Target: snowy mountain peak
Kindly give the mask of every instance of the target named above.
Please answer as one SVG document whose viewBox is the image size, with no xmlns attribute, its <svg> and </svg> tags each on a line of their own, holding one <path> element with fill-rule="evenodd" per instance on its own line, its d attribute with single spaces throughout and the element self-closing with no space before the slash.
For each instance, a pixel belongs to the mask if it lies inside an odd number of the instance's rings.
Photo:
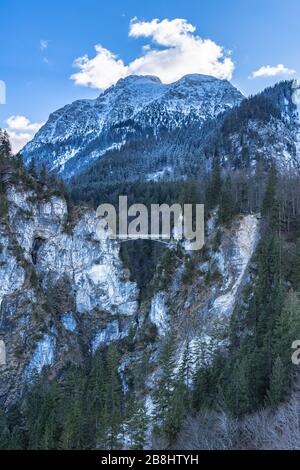
<svg viewBox="0 0 300 470">
<path fill-rule="evenodd" d="M 133 84 L 150 84 L 148 83 L 157 84 L 162 84 L 161 80 L 157 76 L 147 75 L 131 75 L 124 78 L 119 79 L 115 86 L 117 87 L 120 86 L 127 86 Z"/>
<path fill-rule="evenodd" d="M 81 172 L 110 150 L 121 148 L 125 143 L 135 139 L 145 139 L 148 135 L 157 136 L 163 131 L 174 131 L 190 124 L 197 124 L 200 128 L 206 120 L 210 119 L 240 103 L 244 98 L 242 94 L 227 81 L 203 75 L 192 74 L 186 76 L 174 83 L 164 85 L 157 76 L 131 76 L 121 79 L 113 86 L 100 95 L 96 100 L 79 100 L 53 113 L 46 124 L 23 150 L 24 161 L 27 165 L 34 158 L 38 166 L 44 163 L 51 169 L 57 169 L 66 179 Z"/>
<path fill-rule="evenodd" d="M 199 74 L 188 74 L 184 76 L 176 82 L 174 83 L 184 82 L 192 84 L 192 83 L 199 82 L 220 82 L 221 80 L 215 77 L 209 75 Z M 225 81 L 227 80 L 223 80 L 223 82 Z"/>
</svg>

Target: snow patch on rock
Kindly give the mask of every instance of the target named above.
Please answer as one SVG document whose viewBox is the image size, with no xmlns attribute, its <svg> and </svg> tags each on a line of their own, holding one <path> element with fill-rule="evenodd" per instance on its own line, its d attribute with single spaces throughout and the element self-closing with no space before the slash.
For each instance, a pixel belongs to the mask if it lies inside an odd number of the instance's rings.
<svg viewBox="0 0 300 470">
<path fill-rule="evenodd" d="M 256 215 L 247 215 L 241 219 L 239 229 L 234 243 L 235 247 L 235 252 L 232 259 L 227 260 L 224 255 L 220 254 L 218 258 L 220 270 L 223 273 L 229 270 L 232 266 L 236 272 L 235 276 L 232 276 L 228 279 L 226 289 L 229 283 L 228 291 L 218 297 L 214 302 L 212 311 L 220 315 L 229 315 L 232 313 L 235 303 L 238 291 L 250 260 L 254 252 L 258 238 L 258 219 Z"/>
<path fill-rule="evenodd" d="M 73 332 L 75 331 L 77 327 L 77 323 L 72 313 L 67 313 L 62 316 L 62 322 L 66 330 Z"/>
<path fill-rule="evenodd" d="M 151 322 L 157 327 L 160 336 L 164 336 L 168 329 L 168 312 L 165 297 L 165 293 L 158 293 L 152 300 L 151 304 L 150 317 Z"/>
<path fill-rule="evenodd" d="M 51 366 L 54 362 L 56 341 L 54 336 L 50 335 L 45 335 L 36 345 L 35 349 L 30 362 L 27 367 L 25 371 L 26 378 L 30 380 L 34 371 L 40 374 L 45 366 Z"/>
<path fill-rule="evenodd" d="M 0 237 L 0 244 L 2 248 L 0 255 L 0 309 L 4 296 L 12 294 L 22 288 L 25 281 L 25 272 L 23 268 L 19 265 L 16 259 L 13 255 L 8 248 L 9 242 L 8 238 L 4 237 Z"/>
<path fill-rule="evenodd" d="M 118 322 L 117 320 L 110 323 L 104 328 L 97 332 L 92 341 L 91 349 L 94 354 L 101 346 L 106 346 L 114 341 L 120 340 L 121 339 L 127 336 L 128 332 L 126 331 L 120 331 Z"/>
</svg>

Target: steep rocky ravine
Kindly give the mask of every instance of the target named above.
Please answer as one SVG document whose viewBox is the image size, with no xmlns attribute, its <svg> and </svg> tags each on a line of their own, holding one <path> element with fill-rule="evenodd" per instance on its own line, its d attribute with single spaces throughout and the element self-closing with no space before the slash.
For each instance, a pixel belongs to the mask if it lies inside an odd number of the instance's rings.
<svg viewBox="0 0 300 470">
<path fill-rule="evenodd" d="M 120 261 L 118 244 L 109 240 L 99 242 L 95 229 L 97 221 L 94 213 L 87 211 L 77 222 L 71 232 L 66 232 L 67 204 L 63 198 L 56 196 L 47 196 L 47 191 L 38 195 L 32 190 L 27 190 L 21 182 L 16 185 L 7 184 L 5 194 L 0 196 L 7 202 L 7 214 L 1 218 L 0 233 L 0 337 L 6 344 L 6 365 L 1 366 L 0 387 L 1 401 L 7 404 L 11 403 L 22 390 L 24 383 L 29 381 L 33 371 L 41 372 L 44 366 L 49 365 L 57 372 L 67 362 L 80 363 L 101 345 L 126 336 L 131 325 L 135 323 L 138 312 L 138 290 L 136 285 L 128 280 L 128 274 Z"/>
<path fill-rule="evenodd" d="M 188 285 L 184 280 L 184 265 L 189 254 L 181 247 L 181 258 L 175 260 L 171 280 L 161 289 L 157 277 L 153 282 L 156 287 L 151 298 L 139 304 L 139 293 L 137 285 L 130 280 L 130 274 L 121 261 L 119 244 L 115 241 L 98 239 L 95 228 L 97 221 L 93 212 L 87 209 L 83 210 L 71 228 L 67 226 L 68 204 L 62 196 L 50 194 L 46 186 L 38 195 L 35 189 L 30 189 L 21 179 L 17 183 L 7 182 L 1 198 L 6 200 L 6 213 L 1 217 L 0 234 L 0 338 L 6 344 L 6 365 L 0 366 L 0 400 L 7 407 L 20 396 L 25 384 L 29 384 L 34 374 L 39 373 L 48 365 L 51 376 L 59 374 L 67 364 L 86 364 L 98 348 L 107 346 L 114 341 L 122 341 L 131 334 L 135 346 L 129 352 L 123 347 L 123 357 L 120 369 L 126 390 L 127 372 L 147 354 L 149 361 L 149 374 L 145 398 L 149 402 L 156 374 L 157 355 L 164 336 L 172 331 L 176 339 L 179 362 L 185 343 L 189 342 L 192 348 L 198 341 L 202 341 L 205 356 L 205 344 L 213 342 L 214 330 L 220 324 L 225 337 L 229 319 L 239 298 L 240 289 L 247 276 L 247 268 L 258 240 L 259 222 L 255 215 L 237 217 L 230 228 L 219 231 L 220 242 L 216 248 L 216 213 L 211 214 L 207 227 L 205 253 L 198 253 L 194 271 Z M 176 259 L 174 248 L 170 248 Z M 223 344 L 216 344 L 217 349 Z"/>
</svg>

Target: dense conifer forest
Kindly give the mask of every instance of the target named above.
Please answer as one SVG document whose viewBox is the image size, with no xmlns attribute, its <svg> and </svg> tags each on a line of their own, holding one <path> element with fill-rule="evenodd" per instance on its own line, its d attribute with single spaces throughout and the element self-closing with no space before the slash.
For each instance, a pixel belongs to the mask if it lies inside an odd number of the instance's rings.
<svg viewBox="0 0 300 470">
<path fill-rule="evenodd" d="M 236 448 L 245 446 L 248 424 L 256 413 L 266 413 L 265 419 L 271 422 L 277 409 L 291 398 L 297 378 L 296 369 L 291 360 L 291 346 L 294 340 L 300 337 L 300 305 L 299 301 L 300 281 L 300 177 L 296 175 L 279 175 L 274 165 L 267 169 L 258 164 L 255 173 L 244 169 L 227 172 L 216 157 L 209 180 L 195 180 L 181 182 L 128 184 L 105 188 L 98 193 L 99 199 L 85 202 L 97 204 L 109 197 L 112 203 L 125 191 L 133 200 L 148 204 L 152 202 L 171 202 L 183 199 L 189 202 L 204 202 L 207 214 L 218 207 L 218 226 L 229 227 L 237 213 L 261 212 L 261 237 L 250 268 L 249 281 L 245 286 L 230 322 L 229 341 L 226 348 L 213 356 L 213 360 L 207 367 L 200 359 L 203 354 L 203 343 L 198 345 L 198 358 L 192 357 L 187 346 L 179 369 L 175 368 L 176 354 L 171 331 L 165 338 L 159 354 L 160 376 L 155 390 L 152 414 L 146 414 L 143 393 L 147 371 L 147 356 L 140 365 L 132 368 L 128 386 L 124 387 L 120 370 L 120 359 L 125 350 L 134 350 L 134 332 L 128 338 L 101 350 L 83 367 L 70 366 L 54 379 L 46 368 L 41 377 L 35 376 L 18 401 L 8 410 L 2 410 L 0 418 L 1 425 L 0 448 L 6 449 L 120 449 L 127 442 L 130 449 L 143 449 L 149 442 L 149 425 L 153 431 L 153 446 L 172 448 L 188 446 L 187 439 L 201 429 L 199 445 Z M 164 266 L 164 276 L 172 272 L 173 261 L 166 248 L 143 242 L 133 242 L 122 247 L 122 257 L 140 286 L 142 299 L 147 299 L 153 278 L 157 279 L 156 268 L 160 261 Z M 10 168 L 24 176 L 30 186 L 54 183 L 43 168 L 38 171 L 32 166 L 26 172 L 17 158 L 10 162 Z M 195 274 L 192 256 L 186 268 L 185 282 L 192 280 Z M 208 444 L 202 441 L 204 430 L 209 428 L 216 433 Z M 221 439 L 216 437 L 223 418 L 229 427 Z M 2 192 L 1 205 L 1 217 L 5 217 L 5 200 Z M 1 169 L 7 173 L 7 160 L 2 156 Z M 57 182 L 57 190 L 66 194 L 66 189 Z M 143 341 L 152 341 L 149 335 Z M 221 339 L 217 330 L 216 338 Z"/>
</svg>

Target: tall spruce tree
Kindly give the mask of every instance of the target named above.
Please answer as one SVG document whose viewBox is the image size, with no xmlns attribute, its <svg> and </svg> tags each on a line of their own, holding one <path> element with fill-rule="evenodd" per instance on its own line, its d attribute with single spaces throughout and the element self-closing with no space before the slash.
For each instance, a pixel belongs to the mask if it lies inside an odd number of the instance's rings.
<svg viewBox="0 0 300 470">
<path fill-rule="evenodd" d="M 226 225 L 230 223 L 234 214 L 234 203 L 232 195 L 232 185 L 230 176 L 228 176 L 225 181 L 223 188 L 221 192 L 220 202 L 219 219 L 221 223 Z"/>
<path fill-rule="evenodd" d="M 275 361 L 273 366 L 272 373 L 270 379 L 270 386 L 267 395 L 267 402 L 271 407 L 276 408 L 276 407 L 284 397 L 286 389 L 285 372 L 281 358 L 278 356 Z"/>
<path fill-rule="evenodd" d="M 104 402 L 101 415 L 99 420 L 98 439 L 97 447 L 104 449 L 115 450 L 120 447 L 120 438 L 122 418 L 122 410 L 123 401 L 121 384 L 118 370 L 119 362 L 117 347 L 113 344 L 108 348 L 106 366 L 105 379 Z"/>
<path fill-rule="evenodd" d="M 159 357 L 160 375 L 154 394 L 154 408 L 153 421 L 154 428 L 157 434 L 160 434 L 164 428 L 167 415 L 170 410 L 173 390 L 174 390 L 175 376 L 174 372 L 175 368 L 175 354 L 173 337 L 170 335 L 166 339 Z"/>
<path fill-rule="evenodd" d="M 222 184 L 220 160 L 217 156 L 214 161 L 212 170 L 206 192 L 206 205 L 208 210 L 215 208 L 219 204 Z"/>
<path fill-rule="evenodd" d="M 295 251 L 292 261 L 291 274 L 291 278 L 293 285 L 294 290 L 298 292 L 300 292 L 300 237 L 299 237 L 296 244 Z"/>
<path fill-rule="evenodd" d="M 128 407 L 126 425 L 126 429 L 130 437 L 130 450 L 144 450 L 147 442 L 150 420 L 148 416 L 144 401 L 138 399 L 134 393 L 129 402 Z"/>
<path fill-rule="evenodd" d="M 164 420 L 164 433 L 167 440 L 169 446 L 172 446 L 175 442 L 178 435 L 182 427 L 183 422 L 186 412 L 188 408 L 187 397 L 187 392 L 186 387 L 182 379 L 178 379 L 175 383 L 171 395 L 169 406 L 166 412 Z"/>
<path fill-rule="evenodd" d="M 273 163 L 269 171 L 268 179 L 265 193 L 262 205 L 262 213 L 268 220 L 271 225 L 271 227 L 277 230 L 280 228 L 280 207 L 278 198 L 277 193 L 277 189 L 278 179 L 276 165 Z"/>
</svg>

